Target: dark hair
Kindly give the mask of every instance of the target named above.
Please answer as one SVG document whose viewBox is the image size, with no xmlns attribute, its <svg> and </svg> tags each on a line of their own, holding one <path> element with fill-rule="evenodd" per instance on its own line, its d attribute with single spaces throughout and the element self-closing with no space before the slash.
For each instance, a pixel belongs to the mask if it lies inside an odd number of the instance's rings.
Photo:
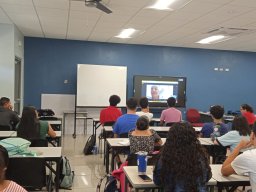
<svg viewBox="0 0 256 192">
<path fill-rule="evenodd" d="M 119 96 L 117 95 L 114 95 L 110 96 L 109 100 L 110 106 L 117 106 L 118 102 L 119 104 L 121 100 Z"/>
<path fill-rule="evenodd" d="M 186 122 L 180 123 L 174 123 L 172 127 L 169 131 L 167 137 L 166 141 L 163 148 L 161 152 L 162 165 L 161 174 L 161 179 L 165 186 L 166 186 L 170 189 L 174 188 L 175 183 L 182 183 L 184 185 L 185 191 L 198 191 L 198 184 L 206 184 L 205 170 L 211 170 L 209 164 L 209 160 L 207 154 L 197 138 L 196 132 L 190 124 Z M 174 182 L 166 183 L 170 180 L 166 179 L 171 175 Z"/>
<path fill-rule="evenodd" d="M 126 103 L 128 109 L 133 110 L 135 110 L 137 106 L 137 100 L 133 97 L 131 98 L 129 98 Z"/>
<path fill-rule="evenodd" d="M 6 148 L 4 148 L 1 144 L 0 147 L 0 166 L 1 168 L 8 167 L 9 162 L 9 158 L 8 151 L 7 152 Z"/>
<path fill-rule="evenodd" d="M 246 104 L 242 104 L 241 107 L 242 109 L 252 113 L 255 111 L 253 109 L 250 105 Z"/>
<path fill-rule="evenodd" d="M 241 136 L 245 136 L 250 135 L 251 130 L 250 129 L 247 119 L 243 116 L 239 115 L 241 116 L 235 116 L 235 117 L 232 123 L 232 130 L 237 130 Z"/>
<path fill-rule="evenodd" d="M 143 109 L 148 107 L 148 98 L 146 97 L 142 97 L 139 102 L 141 108 Z"/>
<path fill-rule="evenodd" d="M 0 102 L 0 106 L 4 106 L 6 103 L 10 102 L 10 99 L 6 97 L 1 97 Z"/>
<path fill-rule="evenodd" d="M 174 107 L 176 103 L 176 99 L 174 97 L 170 97 L 167 99 L 167 103 L 169 107 Z"/>
<path fill-rule="evenodd" d="M 223 117 L 224 113 L 224 107 L 223 107 L 219 105 L 213 105 L 215 106 L 211 106 L 210 109 L 210 114 L 216 119 L 221 119 Z"/>
<path fill-rule="evenodd" d="M 253 132 L 256 137 L 256 122 L 254 122 L 252 129 Z"/>
<path fill-rule="evenodd" d="M 142 116 L 138 118 L 136 124 L 137 129 L 140 130 L 145 130 L 149 128 L 149 120 L 146 116 Z"/>
<path fill-rule="evenodd" d="M 20 121 L 19 125 L 18 123 L 17 136 L 28 140 L 40 139 L 40 131 L 39 133 L 40 126 L 39 121 L 36 114 L 36 108 L 32 106 L 26 106 L 23 108 L 22 115 Z"/>
</svg>

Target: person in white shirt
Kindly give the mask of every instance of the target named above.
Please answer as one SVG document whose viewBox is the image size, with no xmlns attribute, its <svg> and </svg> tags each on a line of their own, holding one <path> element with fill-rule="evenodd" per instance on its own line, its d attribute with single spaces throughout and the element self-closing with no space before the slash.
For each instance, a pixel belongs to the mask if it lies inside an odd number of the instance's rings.
<svg viewBox="0 0 256 192">
<path fill-rule="evenodd" d="M 148 99 L 147 97 L 142 97 L 139 102 L 140 108 L 141 106 L 141 111 L 135 113 L 137 114 L 137 115 L 141 117 L 141 116 L 145 116 L 148 117 L 149 121 L 151 121 L 153 117 L 153 113 L 151 113 L 149 112 Z"/>
<path fill-rule="evenodd" d="M 250 179 L 250 183 L 252 188 L 252 192 L 256 192 L 256 148 L 255 150 L 256 144 L 256 127 L 254 124 L 253 131 L 250 137 L 250 141 L 244 139 L 237 145 L 233 151 L 228 157 L 223 164 L 222 167 L 221 171 L 224 176 L 228 176 L 232 174 L 236 174 L 241 175 L 248 174 Z M 241 154 L 240 153 L 241 149 L 245 149 L 252 146 L 255 148 L 247 150 Z"/>
</svg>

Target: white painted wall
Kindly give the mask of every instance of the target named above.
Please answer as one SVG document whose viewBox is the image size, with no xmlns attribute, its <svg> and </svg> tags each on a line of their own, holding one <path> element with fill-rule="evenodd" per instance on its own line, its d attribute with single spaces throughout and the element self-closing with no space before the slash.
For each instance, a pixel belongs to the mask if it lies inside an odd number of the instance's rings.
<svg viewBox="0 0 256 192">
<path fill-rule="evenodd" d="M 22 60 L 22 86 L 23 84 L 23 74 L 24 65 L 23 67 L 24 55 L 24 36 L 17 29 L 14 25 L 10 24 L 0 24 L 0 80 L 1 84 L 0 89 L 0 97 L 5 96 L 10 98 L 13 104 L 14 100 L 14 85 L 15 67 L 14 65 L 15 55 L 19 56 Z M 22 47 L 18 47 L 18 41 L 21 41 L 22 45 Z M 22 87 L 22 96 L 23 94 L 23 85 Z M 23 105 L 23 100 L 21 102 Z"/>
<path fill-rule="evenodd" d="M 22 33 L 18 30 L 16 26 L 14 26 L 14 60 L 16 55 L 18 57 L 21 59 L 21 99 L 21 103 L 20 110 L 21 108 L 20 115 L 21 113 L 23 108 L 23 104 L 24 98 L 23 100 L 24 90 L 24 37 Z"/>
</svg>

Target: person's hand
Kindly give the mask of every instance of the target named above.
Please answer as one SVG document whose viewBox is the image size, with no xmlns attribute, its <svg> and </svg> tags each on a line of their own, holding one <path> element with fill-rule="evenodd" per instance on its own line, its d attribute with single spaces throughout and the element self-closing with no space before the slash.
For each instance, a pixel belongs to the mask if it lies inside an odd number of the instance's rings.
<svg viewBox="0 0 256 192">
<path fill-rule="evenodd" d="M 248 148 L 252 146 L 252 142 L 253 141 L 249 140 L 242 139 L 238 145 L 237 147 L 241 150 L 242 149 Z"/>
</svg>

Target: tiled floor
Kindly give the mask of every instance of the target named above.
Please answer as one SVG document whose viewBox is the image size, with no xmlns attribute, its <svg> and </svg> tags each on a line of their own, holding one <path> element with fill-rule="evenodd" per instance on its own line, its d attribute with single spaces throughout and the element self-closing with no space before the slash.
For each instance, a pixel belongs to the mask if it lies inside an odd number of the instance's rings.
<svg viewBox="0 0 256 192">
<path fill-rule="evenodd" d="M 87 139 L 87 136 L 81 135 L 77 135 L 76 139 L 75 139 L 70 135 L 66 135 L 63 137 L 62 144 L 62 154 L 67 157 L 70 161 L 71 166 L 75 173 L 74 183 L 72 189 L 73 190 L 60 190 L 61 192 L 65 191 L 84 192 L 94 192 L 96 191 L 96 187 L 100 179 L 105 173 L 105 169 L 103 163 L 103 158 L 100 154 L 96 155 L 89 155 L 85 156 L 83 153 L 83 149 Z"/>
</svg>

